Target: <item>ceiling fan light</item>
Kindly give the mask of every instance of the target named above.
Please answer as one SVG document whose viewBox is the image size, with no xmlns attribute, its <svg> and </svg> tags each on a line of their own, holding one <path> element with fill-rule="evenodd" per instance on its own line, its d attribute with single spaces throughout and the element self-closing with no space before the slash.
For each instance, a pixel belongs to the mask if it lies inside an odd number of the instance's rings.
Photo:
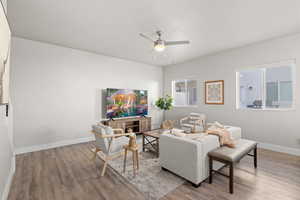
<svg viewBox="0 0 300 200">
<path fill-rule="evenodd" d="M 159 52 L 160 52 L 164 51 L 165 47 L 165 46 L 162 42 L 161 44 L 159 43 L 154 45 L 154 49 Z"/>
</svg>

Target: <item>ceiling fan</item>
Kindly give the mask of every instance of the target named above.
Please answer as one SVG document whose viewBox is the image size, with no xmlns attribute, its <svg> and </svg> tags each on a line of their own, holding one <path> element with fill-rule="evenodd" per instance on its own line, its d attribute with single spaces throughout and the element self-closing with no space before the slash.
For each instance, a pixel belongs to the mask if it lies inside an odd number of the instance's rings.
<svg viewBox="0 0 300 200">
<path fill-rule="evenodd" d="M 162 39 L 161 40 L 162 32 L 160 31 L 156 31 L 157 37 L 157 38 L 158 39 L 154 40 L 150 37 L 142 33 L 140 33 L 140 36 L 152 42 L 153 44 L 154 49 L 159 52 L 164 51 L 166 47 L 166 46 L 177 45 L 189 44 L 190 42 L 188 40 L 178 41 L 166 41 Z"/>
</svg>

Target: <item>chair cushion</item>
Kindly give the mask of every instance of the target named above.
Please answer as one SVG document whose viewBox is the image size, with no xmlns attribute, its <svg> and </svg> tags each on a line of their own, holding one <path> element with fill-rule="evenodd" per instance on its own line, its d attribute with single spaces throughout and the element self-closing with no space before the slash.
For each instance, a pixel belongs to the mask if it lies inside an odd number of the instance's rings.
<svg viewBox="0 0 300 200">
<path fill-rule="evenodd" d="M 122 137 L 114 138 L 110 151 L 110 153 L 114 153 L 119 152 L 123 150 L 124 145 L 128 145 L 129 143 L 129 137 L 123 136 Z"/>
<path fill-rule="evenodd" d="M 96 133 L 101 134 L 105 131 L 104 130 L 101 126 L 97 125 L 92 125 L 92 130 Z"/>
<path fill-rule="evenodd" d="M 94 131 L 101 134 L 111 135 L 114 134 L 113 129 L 111 127 L 103 125 L 104 124 L 98 123 L 100 124 L 94 125 L 92 126 Z"/>
<path fill-rule="evenodd" d="M 235 148 L 230 148 L 225 146 L 212 151 L 208 153 L 208 155 L 214 157 L 224 160 L 232 162 L 235 162 L 239 160 L 245 155 L 252 149 L 257 145 L 257 142 L 249 140 L 243 139 L 241 139 L 237 141 L 236 146 Z"/>
<path fill-rule="evenodd" d="M 109 142 L 110 139 L 106 138 L 102 138 L 101 135 L 110 135 L 114 134 L 113 130 L 111 127 L 103 125 L 104 124 L 98 124 L 92 126 L 93 131 L 99 134 L 95 134 L 96 142 L 96 146 L 98 146 L 104 153 L 108 153 Z M 124 136 L 120 137 L 118 137 L 113 139 L 111 145 L 110 151 L 109 153 L 115 153 L 121 151 L 123 148 L 123 146 L 129 143 L 129 138 Z"/>
</svg>

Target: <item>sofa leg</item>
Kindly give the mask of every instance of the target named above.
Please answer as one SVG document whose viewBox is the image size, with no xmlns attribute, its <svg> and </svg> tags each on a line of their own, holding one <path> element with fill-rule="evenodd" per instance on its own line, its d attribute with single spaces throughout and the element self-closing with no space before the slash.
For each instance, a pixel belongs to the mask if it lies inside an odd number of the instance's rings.
<svg viewBox="0 0 300 200">
<path fill-rule="evenodd" d="M 211 157 L 209 157 L 209 184 L 213 183 L 212 182 L 212 178 L 213 166 L 213 161 Z"/>
<path fill-rule="evenodd" d="M 201 186 L 201 182 L 198 184 L 192 183 L 193 187 L 197 188 Z"/>
</svg>

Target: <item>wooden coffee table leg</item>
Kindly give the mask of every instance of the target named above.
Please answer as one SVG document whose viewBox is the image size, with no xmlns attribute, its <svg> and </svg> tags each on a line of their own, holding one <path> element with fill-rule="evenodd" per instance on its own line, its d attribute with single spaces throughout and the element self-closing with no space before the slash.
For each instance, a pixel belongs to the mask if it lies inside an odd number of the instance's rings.
<svg viewBox="0 0 300 200">
<path fill-rule="evenodd" d="M 159 139 L 156 139 L 157 145 L 157 157 L 159 157 Z"/>
</svg>

